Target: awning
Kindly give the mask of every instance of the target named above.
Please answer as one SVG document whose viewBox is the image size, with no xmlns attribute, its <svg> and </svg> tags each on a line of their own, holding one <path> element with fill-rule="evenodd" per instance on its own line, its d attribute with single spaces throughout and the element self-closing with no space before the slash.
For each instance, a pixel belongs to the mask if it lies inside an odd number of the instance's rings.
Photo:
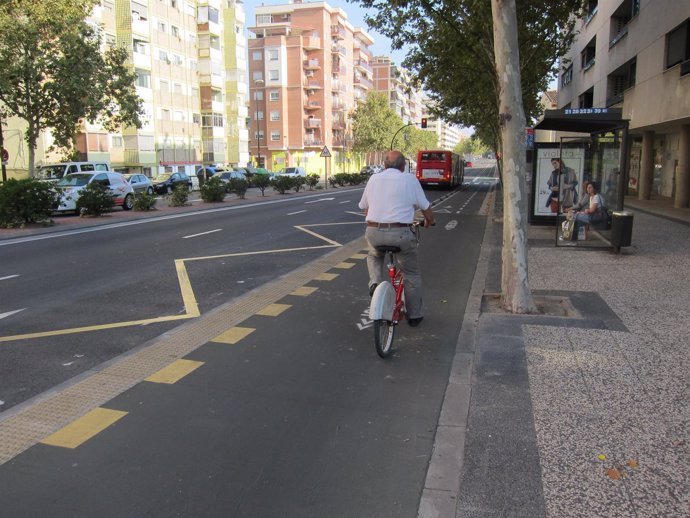
<svg viewBox="0 0 690 518">
<path fill-rule="evenodd" d="M 629 121 L 622 118 L 622 108 L 581 108 L 575 109 L 545 110 L 543 119 L 535 126 L 535 130 L 545 130 L 584 133 L 590 134 L 610 131 L 627 126 Z"/>
</svg>

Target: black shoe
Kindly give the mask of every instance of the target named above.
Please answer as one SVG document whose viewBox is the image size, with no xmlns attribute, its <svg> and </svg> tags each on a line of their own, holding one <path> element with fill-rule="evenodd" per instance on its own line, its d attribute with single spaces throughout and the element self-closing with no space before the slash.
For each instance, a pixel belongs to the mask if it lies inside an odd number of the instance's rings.
<svg viewBox="0 0 690 518">
<path fill-rule="evenodd" d="M 422 321 L 424 317 L 420 317 L 416 318 L 409 318 L 408 321 L 409 326 L 413 327 L 417 327 Z"/>
<path fill-rule="evenodd" d="M 373 283 L 369 288 L 369 293 L 370 297 L 373 297 L 374 292 L 377 286 L 377 283 Z"/>
</svg>

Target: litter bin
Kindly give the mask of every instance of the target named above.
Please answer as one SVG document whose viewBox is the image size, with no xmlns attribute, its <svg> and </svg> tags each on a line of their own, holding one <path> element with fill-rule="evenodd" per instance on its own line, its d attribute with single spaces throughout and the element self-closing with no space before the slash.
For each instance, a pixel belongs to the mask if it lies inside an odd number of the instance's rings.
<svg viewBox="0 0 690 518">
<path fill-rule="evenodd" d="M 633 217 L 633 213 L 626 211 L 612 211 L 611 234 L 611 244 L 617 248 L 630 246 L 631 244 Z"/>
</svg>

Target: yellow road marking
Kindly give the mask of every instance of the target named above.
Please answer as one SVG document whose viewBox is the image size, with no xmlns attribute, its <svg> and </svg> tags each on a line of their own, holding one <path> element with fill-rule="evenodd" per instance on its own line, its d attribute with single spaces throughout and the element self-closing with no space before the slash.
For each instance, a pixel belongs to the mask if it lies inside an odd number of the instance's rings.
<svg viewBox="0 0 690 518">
<path fill-rule="evenodd" d="M 309 287 L 305 286 L 298 288 L 289 294 L 291 295 L 300 296 L 307 296 L 311 294 L 317 290 L 318 288 L 314 287 Z"/>
<path fill-rule="evenodd" d="M 196 317 L 200 315 L 198 307 L 188 274 L 184 264 L 184 259 L 175 261 L 175 263 L 180 287 L 186 313 L 191 317 Z"/>
<path fill-rule="evenodd" d="M 287 304 L 274 303 L 269 305 L 257 312 L 257 315 L 268 316 L 278 316 L 291 307 L 291 305 Z"/>
<path fill-rule="evenodd" d="M 324 272 L 315 277 L 315 280 L 324 281 L 331 281 L 338 277 L 339 275 L 340 274 L 330 273 Z"/>
<path fill-rule="evenodd" d="M 244 338 L 256 330 L 253 328 L 237 327 L 233 327 L 221 334 L 211 340 L 213 342 L 229 344 L 233 345 L 237 343 Z"/>
<path fill-rule="evenodd" d="M 366 259 L 366 258 L 368 254 L 364 253 L 356 253 L 358 254 L 353 254 L 351 257 L 351 259 Z"/>
<path fill-rule="evenodd" d="M 345 269 L 350 269 L 355 266 L 355 263 L 346 262 L 342 262 L 334 266 L 334 268 Z"/>
<path fill-rule="evenodd" d="M 92 410 L 83 416 L 42 440 L 41 443 L 48 445 L 73 449 L 79 446 L 123 417 L 128 414 L 128 412 L 113 410 L 99 407 Z"/>
<path fill-rule="evenodd" d="M 294 227 L 316 237 L 325 241 L 329 243 L 334 246 L 342 246 L 341 244 L 333 240 L 327 238 L 323 236 L 312 231 L 308 230 L 305 227 L 307 226 L 296 226 Z"/>
<path fill-rule="evenodd" d="M 178 359 L 145 379 L 145 381 L 156 383 L 173 384 L 203 365 L 204 362 L 195 361 L 182 359 Z"/>
</svg>

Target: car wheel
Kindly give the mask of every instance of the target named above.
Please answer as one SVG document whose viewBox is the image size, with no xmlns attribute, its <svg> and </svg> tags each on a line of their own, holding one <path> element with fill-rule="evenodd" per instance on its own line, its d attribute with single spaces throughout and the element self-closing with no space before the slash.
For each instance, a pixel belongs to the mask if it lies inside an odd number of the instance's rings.
<svg viewBox="0 0 690 518">
<path fill-rule="evenodd" d="M 153 195 L 154 193 L 154 191 L 152 187 L 148 187 L 147 191 L 146 191 L 148 195 Z"/>
<path fill-rule="evenodd" d="M 133 195 L 131 194 L 127 194 L 123 202 L 123 210 L 127 211 L 132 209 L 133 207 Z"/>
</svg>

